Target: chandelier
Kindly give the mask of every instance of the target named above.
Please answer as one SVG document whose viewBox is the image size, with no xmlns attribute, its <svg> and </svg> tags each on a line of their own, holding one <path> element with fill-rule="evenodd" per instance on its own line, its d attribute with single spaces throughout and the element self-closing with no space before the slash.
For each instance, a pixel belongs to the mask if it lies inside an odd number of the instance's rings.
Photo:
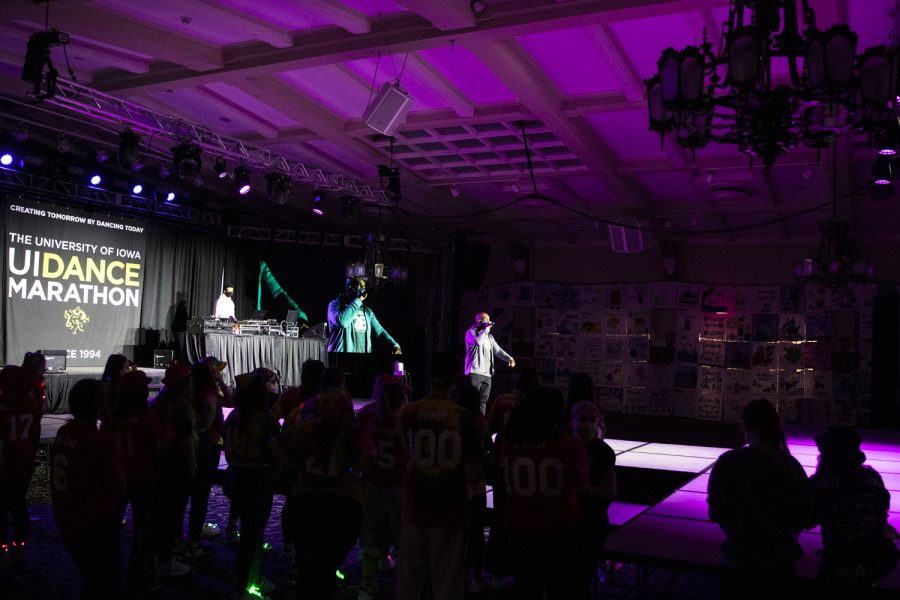
<svg viewBox="0 0 900 600">
<path fill-rule="evenodd" d="M 712 142 L 735 144 L 741 152 L 754 156 L 770 168 L 778 157 L 801 145 L 817 149 L 831 146 L 837 136 L 850 131 L 865 131 L 879 144 L 896 151 L 898 143 L 896 69 L 900 64 L 895 47 L 875 46 L 857 56 L 857 35 L 845 24 L 836 24 L 824 32 L 817 30 L 814 11 L 808 7 L 808 0 L 732 0 L 716 54 L 705 30 L 702 44 L 677 51 L 671 47 L 663 51 L 658 63 L 658 73 L 646 82 L 650 129 L 662 135 L 673 132 L 678 144 L 693 151 Z M 785 60 L 789 76 L 781 83 L 772 71 L 773 59 Z"/>
<path fill-rule="evenodd" d="M 392 261 L 389 254 L 384 234 L 368 234 L 365 256 L 363 260 L 347 264 L 346 271 L 346 277 L 361 277 L 366 279 L 369 288 L 378 288 L 381 284 L 391 281 L 396 283 L 406 281 L 409 273 L 407 266 Z"/>
<path fill-rule="evenodd" d="M 800 282 L 822 283 L 832 287 L 838 287 L 851 282 L 871 282 L 875 280 L 876 268 L 873 262 L 855 257 L 850 234 L 850 222 L 833 216 L 830 220 L 819 224 L 820 236 L 820 243 L 815 257 L 802 259 L 794 264 L 794 275 Z"/>
</svg>

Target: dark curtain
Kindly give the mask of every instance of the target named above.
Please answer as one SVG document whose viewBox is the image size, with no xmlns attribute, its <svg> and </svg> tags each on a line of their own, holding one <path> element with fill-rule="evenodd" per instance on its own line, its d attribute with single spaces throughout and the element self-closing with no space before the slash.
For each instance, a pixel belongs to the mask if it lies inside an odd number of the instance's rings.
<svg viewBox="0 0 900 600">
<path fill-rule="evenodd" d="M 184 300 L 188 316 L 206 316 L 212 314 L 215 302 L 222 290 L 222 274 L 224 269 L 224 283 L 235 286 L 234 300 L 237 318 L 247 318 L 255 307 L 257 258 L 243 246 L 240 241 L 212 234 L 174 227 L 159 223 L 148 223 L 147 254 L 145 261 L 145 275 L 142 304 L 141 327 L 143 331 L 158 331 L 162 342 L 176 343 L 172 325 L 178 303 Z"/>
<path fill-rule="evenodd" d="M 5 250 L 5 241 L 0 247 L 4 250 L 0 252 L 0 275 L 3 279 L 0 290 L 4 296 L 0 300 L 0 342 L 0 365 L 13 364 L 11 363 L 19 364 L 22 357 L 12 357 L 6 355 L 6 327 L 5 302 L 8 292 L 7 290 L 8 280 L 6 276 L 6 264 L 7 254 Z M 6 217 L 8 210 L 8 204 L 9 196 L 4 196 L 5 201 L 3 205 L 3 209 L 0 213 L 0 231 L 6 236 Z"/>
</svg>

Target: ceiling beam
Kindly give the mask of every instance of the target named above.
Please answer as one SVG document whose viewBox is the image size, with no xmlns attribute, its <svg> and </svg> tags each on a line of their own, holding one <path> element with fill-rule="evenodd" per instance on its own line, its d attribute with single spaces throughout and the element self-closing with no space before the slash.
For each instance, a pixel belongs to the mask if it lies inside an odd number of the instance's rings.
<svg viewBox="0 0 900 600">
<path fill-rule="evenodd" d="M 182 92 L 198 98 L 197 106 L 212 105 L 218 110 L 225 113 L 226 117 L 232 120 L 245 125 L 252 131 L 256 132 L 269 139 L 275 139 L 278 135 L 278 129 L 270 123 L 241 107 L 225 97 L 206 87 L 202 86 L 194 90 L 186 90 Z"/>
<path fill-rule="evenodd" d="M 385 156 L 351 136 L 346 135 L 342 120 L 315 102 L 288 85 L 269 76 L 255 76 L 231 84 L 247 93 L 263 98 L 270 107 L 317 134 L 319 138 L 330 142 L 371 165 L 371 171 L 362 175 L 366 177 L 374 177 L 376 165 L 385 163 Z"/>
<path fill-rule="evenodd" d="M 292 9 L 314 15 L 329 21 L 348 32 L 356 35 L 370 33 L 371 25 L 369 18 L 363 13 L 353 8 L 332 0 L 280 0 L 287 11 Z"/>
<path fill-rule="evenodd" d="M 629 102 L 642 102 L 645 94 L 645 87 L 641 78 L 618 41 L 609 24 L 601 24 L 586 30 L 587 38 L 601 56 L 606 59 L 606 63 L 621 86 L 623 95 Z"/>
<path fill-rule="evenodd" d="M 150 25 L 133 20 L 116 12 L 92 5 L 88 8 L 84 1 L 54 3 L 51 11 L 52 23 L 61 26 L 66 32 L 87 40 L 92 40 L 126 50 L 138 50 L 157 59 L 186 67 L 190 73 L 221 69 L 224 65 L 221 48 L 191 40 L 175 34 L 157 29 Z M 0 10 L 0 21 L 7 22 L 19 21 L 32 24 L 44 22 L 44 5 L 31 2 L 14 2 L 4 1 Z M 132 76 L 150 76 L 141 74 L 132 74 Z"/>
<path fill-rule="evenodd" d="M 618 158 L 587 124 L 577 123 L 562 113 L 560 100 L 555 91 L 540 72 L 525 56 L 516 43 L 510 40 L 494 41 L 477 41 L 473 39 L 466 47 L 513 92 L 534 115 L 539 115 L 544 124 L 593 172 L 601 179 L 613 197 L 634 208 L 645 208 L 645 203 L 638 187 L 623 178 L 617 171 Z"/>
<path fill-rule="evenodd" d="M 416 53 L 409 53 L 407 61 L 407 67 L 411 73 L 445 101 L 450 108 L 460 117 L 469 118 L 474 114 L 475 107 L 473 102 L 466 97 L 460 90 L 429 63 Z"/>
<path fill-rule="evenodd" d="M 469 28 L 476 26 L 476 17 L 471 9 L 469 0 L 397 0 L 399 4 L 428 20 L 435 27 L 443 31 Z"/>
<path fill-rule="evenodd" d="M 175 88 L 195 86 L 212 82 L 238 80 L 242 78 L 374 57 L 383 51 L 387 35 L 393 52 L 409 52 L 456 43 L 464 44 L 471 39 L 501 39 L 559 29 L 584 27 L 637 18 L 727 6 L 729 0 L 606 0 L 602 3 L 574 0 L 563 4 L 536 5 L 522 2 L 514 2 L 498 5 L 495 13 L 468 29 L 442 31 L 420 16 L 406 13 L 385 17 L 374 23 L 372 32 L 353 36 L 340 29 L 323 29 L 297 34 L 291 48 L 273 49 L 268 44 L 256 43 L 243 44 L 226 50 L 227 64 L 209 73 L 198 73 L 182 68 L 161 68 L 145 75 L 106 73 L 97 78 L 99 90 L 124 95 L 141 95 Z M 178 64 L 177 54 L 170 49 L 161 58 Z M 143 42 L 140 36 L 135 36 L 132 43 Z M 154 54 L 155 46 L 147 49 L 147 54 Z"/>
</svg>

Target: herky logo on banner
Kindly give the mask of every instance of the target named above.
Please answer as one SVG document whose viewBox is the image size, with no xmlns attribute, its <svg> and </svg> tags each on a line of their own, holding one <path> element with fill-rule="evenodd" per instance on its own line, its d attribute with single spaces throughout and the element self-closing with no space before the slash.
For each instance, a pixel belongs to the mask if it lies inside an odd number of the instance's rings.
<svg viewBox="0 0 900 600">
<path fill-rule="evenodd" d="M 63 349 L 67 351 L 68 364 L 75 366 L 102 366 L 109 354 L 122 352 L 127 342 L 134 343 L 135 332 L 139 326 L 145 240 L 143 222 L 120 217 L 97 216 L 53 206 L 14 200 L 6 205 L 6 257 L 5 300 L 7 315 L 6 340 L 10 360 L 36 349 Z"/>
</svg>

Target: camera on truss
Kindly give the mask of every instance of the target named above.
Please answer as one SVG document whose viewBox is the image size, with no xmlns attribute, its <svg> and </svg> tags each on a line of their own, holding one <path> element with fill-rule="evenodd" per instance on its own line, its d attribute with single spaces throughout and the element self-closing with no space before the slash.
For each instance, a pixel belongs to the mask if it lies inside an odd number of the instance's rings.
<svg viewBox="0 0 900 600">
<path fill-rule="evenodd" d="M 386 196 L 396 204 L 399 204 L 401 197 L 400 172 L 399 168 L 395 167 L 389 167 L 385 165 L 378 165 L 378 174 L 381 188 L 385 192 Z"/>
<path fill-rule="evenodd" d="M 68 44 L 70 39 L 68 34 L 55 29 L 34 33 L 29 37 L 21 79 L 32 83 L 34 96 L 39 99 L 49 99 L 55 97 L 58 72 L 53 66 L 50 56 L 50 48 L 54 46 L 63 46 Z"/>
</svg>

